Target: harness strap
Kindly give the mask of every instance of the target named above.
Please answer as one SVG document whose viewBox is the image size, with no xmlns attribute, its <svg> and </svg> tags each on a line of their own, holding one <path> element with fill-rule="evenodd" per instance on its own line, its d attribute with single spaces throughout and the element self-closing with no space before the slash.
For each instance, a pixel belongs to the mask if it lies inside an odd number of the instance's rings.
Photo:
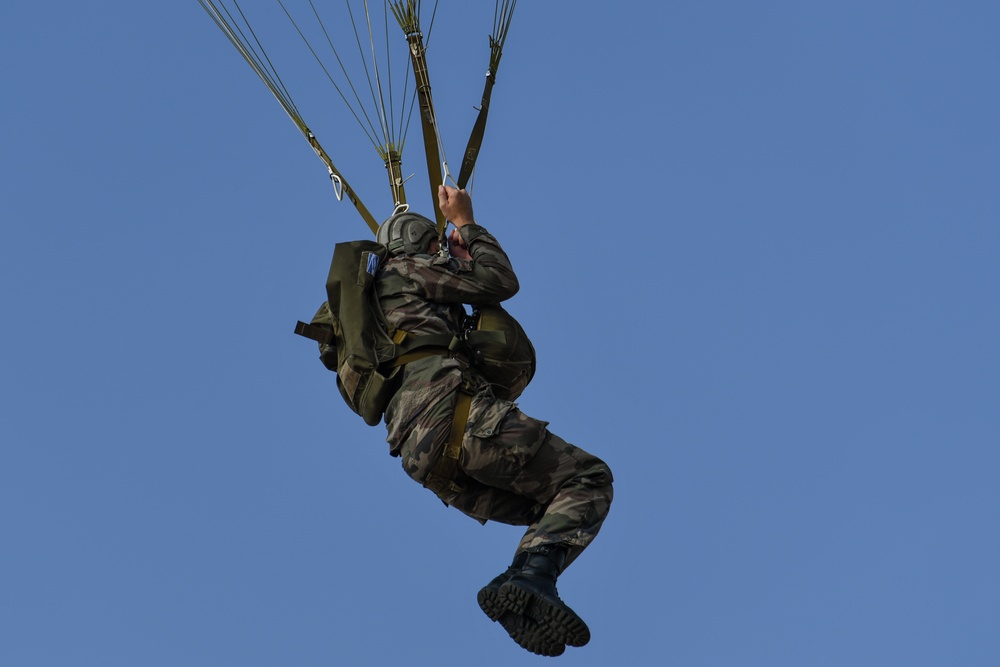
<svg viewBox="0 0 1000 667">
<path fill-rule="evenodd" d="M 450 334 L 427 335 L 415 336 L 401 330 L 397 330 L 392 338 L 400 353 L 389 362 L 390 367 L 401 366 L 412 361 L 435 355 L 447 356 L 460 351 L 461 340 Z M 327 345 L 335 343 L 332 329 L 327 326 L 308 324 L 298 320 L 293 332 L 299 335 Z"/>
<path fill-rule="evenodd" d="M 427 348 L 422 348 L 416 351 L 400 355 L 395 358 L 388 364 L 390 368 L 395 367 L 402 366 L 408 363 L 432 356 L 447 356 L 452 353 L 445 347 L 431 347 Z"/>
<path fill-rule="evenodd" d="M 396 330 L 391 337 L 394 344 L 404 353 L 423 347 L 433 346 L 454 349 L 458 342 L 457 337 L 451 334 L 438 334 L 416 335 L 410 333 L 402 330 Z"/>
<path fill-rule="evenodd" d="M 464 384 L 459 391 L 448 441 L 440 457 L 426 477 L 424 485 L 436 494 L 446 491 L 461 492 L 464 488 L 456 482 L 459 471 L 458 467 L 462 444 L 471 406 L 472 395 Z"/>
<path fill-rule="evenodd" d="M 460 492 L 464 488 L 456 481 L 459 471 L 459 461 L 464 435 L 470 412 L 473 392 L 466 378 L 459 390 L 453 415 L 448 441 L 439 459 L 425 478 L 425 486 L 437 494 L 446 491 Z M 398 330 L 392 339 L 399 346 L 414 350 L 396 357 L 392 362 L 391 366 L 400 366 L 413 361 L 435 355 L 452 356 L 463 353 L 463 341 L 449 334 L 437 335 L 413 336 Z"/>
</svg>

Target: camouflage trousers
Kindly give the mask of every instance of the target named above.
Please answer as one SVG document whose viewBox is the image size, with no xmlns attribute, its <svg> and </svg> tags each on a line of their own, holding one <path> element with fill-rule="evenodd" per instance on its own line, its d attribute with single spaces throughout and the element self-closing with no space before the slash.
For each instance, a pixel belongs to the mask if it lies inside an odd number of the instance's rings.
<svg viewBox="0 0 1000 667">
<path fill-rule="evenodd" d="M 566 565 L 570 563 L 593 541 L 608 513 L 613 496 L 611 471 L 603 461 L 549 432 L 546 422 L 534 419 L 522 413 L 514 403 L 495 398 L 487 387 L 474 395 L 464 435 L 455 487 L 438 492 L 438 498 L 484 524 L 489 520 L 528 527 L 515 553 L 544 545 L 561 543 L 569 546 Z M 404 471 L 422 485 L 446 448 L 458 391 L 423 411 L 400 450 Z"/>
</svg>

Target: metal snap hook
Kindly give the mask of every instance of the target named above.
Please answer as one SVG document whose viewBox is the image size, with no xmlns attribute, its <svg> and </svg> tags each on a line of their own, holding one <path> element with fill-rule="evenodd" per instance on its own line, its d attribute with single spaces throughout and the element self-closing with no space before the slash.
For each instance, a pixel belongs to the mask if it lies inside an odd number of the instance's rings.
<svg viewBox="0 0 1000 667">
<path fill-rule="evenodd" d="M 338 201 L 342 201 L 343 197 L 343 181 L 341 177 L 335 173 L 331 171 L 330 174 L 331 181 L 335 191 L 335 195 Z"/>
</svg>

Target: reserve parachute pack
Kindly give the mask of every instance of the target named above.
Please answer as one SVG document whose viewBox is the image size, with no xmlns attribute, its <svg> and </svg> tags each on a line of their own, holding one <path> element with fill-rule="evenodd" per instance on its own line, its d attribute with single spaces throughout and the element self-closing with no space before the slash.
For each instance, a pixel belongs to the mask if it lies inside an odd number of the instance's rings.
<svg viewBox="0 0 1000 667">
<path fill-rule="evenodd" d="M 327 299 L 309 324 L 299 321 L 294 332 L 317 341 L 324 366 L 337 374 L 337 386 L 347 405 L 369 425 L 377 425 L 400 382 L 402 366 L 412 361 L 434 355 L 448 355 L 463 358 L 491 383 L 497 397 L 515 401 L 535 373 L 535 351 L 519 323 L 498 304 L 475 307 L 469 326 L 457 337 L 450 334 L 415 336 L 390 328 L 378 303 L 374 286 L 376 273 L 388 254 L 387 247 L 374 241 L 363 240 L 336 244 L 326 285 Z"/>
<path fill-rule="evenodd" d="M 517 399 L 530 382 L 536 370 L 536 355 L 530 340 L 517 320 L 498 304 L 474 307 L 471 328 L 467 333 L 473 364 L 493 386 L 494 394 L 499 398 L 512 401 Z M 493 336 L 494 332 L 502 333 L 503 337 Z"/>
</svg>

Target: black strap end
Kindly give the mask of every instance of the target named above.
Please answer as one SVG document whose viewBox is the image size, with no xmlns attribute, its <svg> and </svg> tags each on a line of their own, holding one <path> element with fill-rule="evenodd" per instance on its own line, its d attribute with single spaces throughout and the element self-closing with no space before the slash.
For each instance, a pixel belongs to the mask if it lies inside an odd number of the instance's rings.
<svg viewBox="0 0 1000 667">
<path fill-rule="evenodd" d="M 326 328 L 298 321 L 294 329 L 294 333 L 313 340 L 323 344 L 330 344 L 333 338 L 333 332 Z"/>
</svg>

